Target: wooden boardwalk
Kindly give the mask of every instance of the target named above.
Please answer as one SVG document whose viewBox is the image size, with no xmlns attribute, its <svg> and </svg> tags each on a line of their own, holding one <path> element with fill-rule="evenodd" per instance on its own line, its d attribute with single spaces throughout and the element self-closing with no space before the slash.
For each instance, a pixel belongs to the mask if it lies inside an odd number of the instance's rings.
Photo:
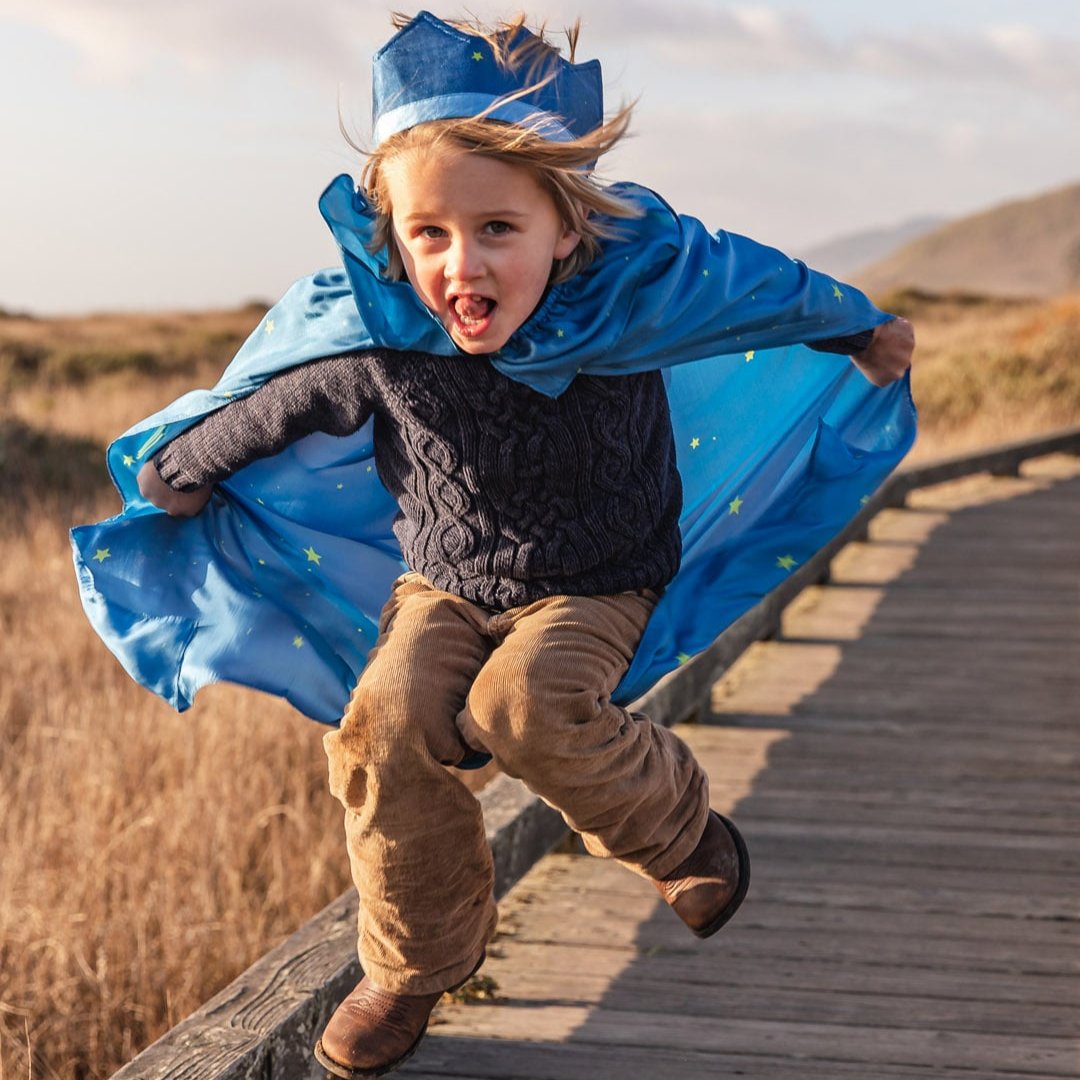
<svg viewBox="0 0 1080 1080">
<path fill-rule="evenodd" d="M 913 493 L 906 508 L 876 517 L 869 541 L 847 547 L 834 563 L 831 584 L 805 592 L 785 615 L 782 638 L 756 646 L 717 684 L 709 721 L 680 728 L 710 773 L 713 805 L 737 818 L 755 860 L 751 895 L 733 923 L 710 941 L 698 942 L 661 903 L 650 885 L 615 865 L 566 850 L 543 858 L 502 903 L 501 931 L 483 971 L 496 996 L 439 1005 L 429 1038 L 400 1076 L 553 1080 L 751 1077 L 774 1080 L 1019 1079 L 1080 1077 L 1080 466 L 1071 458 L 1047 458 L 1025 465 L 1023 479 L 978 477 Z"/>
</svg>

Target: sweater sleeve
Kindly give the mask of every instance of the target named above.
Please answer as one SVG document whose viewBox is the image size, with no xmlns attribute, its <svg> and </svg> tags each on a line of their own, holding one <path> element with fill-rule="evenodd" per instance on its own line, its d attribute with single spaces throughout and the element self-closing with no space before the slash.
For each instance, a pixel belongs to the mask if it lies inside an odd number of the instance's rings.
<svg viewBox="0 0 1080 1080">
<path fill-rule="evenodd" d="M 255 460 L 278 453 L 302 437 L 317 432 L 341 436 L 353 433 L 369 418 L 373 409 L 373 389 L 363 354 L 349 353 L 311 361 L 276 374 L 247 396 L 225 405 L 173 439 L 152 459 L 163 481 L 175 490 L 189 491 L 224 479 Z"/>
<path fill-rule="evenodd" d="M 823 339 L 807 343 L 809 347 L 816 351 L 845 355 L 860 353 L 869 347 L 875 332 L 871 329 L 847 336 Z"/>
</svg>

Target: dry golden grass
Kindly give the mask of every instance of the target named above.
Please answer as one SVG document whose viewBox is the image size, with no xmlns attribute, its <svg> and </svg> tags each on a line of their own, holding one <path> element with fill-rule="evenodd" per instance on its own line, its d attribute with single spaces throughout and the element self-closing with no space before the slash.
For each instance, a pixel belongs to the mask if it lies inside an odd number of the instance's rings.
<svg viewBox="0 0 1080 1080">
<path fill-rule="evenodd" d="M 130 681 L 90 630 L 78 603 L 66 532 L 71 524 L 105 517 L 117 508 L 100 459 L 106 440 L 189 388 L 214 382 L 224 341 L 235 342 L 258 321 L 260 309 L 231 313 L 54 322 L 0 319 L 0 347 L 18 338 L 25 369 L 0 383 L 0 866 L 0 1080 L 30 1075 L 41 1080 L 104 1078 L 348 886 L 339 808 L 326 791 L 320 728 L 271 698 L 230 687 L 207 688 L 191 711 L 179 716 Z M 1014 305 L 932 301 L 908 295 L 896 299 L 916 320 L 920 346 L 914 382 L 924 421 L 918 456 L 964 449 L 1080 421 L 1080 298 Z M 115 357 L 138 351 L 158 358 L 151 363 L 49 364 L 53 346 L 69 357 L 94 352 Z"/>
<path fill-rule="evenodd" d="M 28 1035 L 38 1077 L 105 1077 L 137 1050 L 188 1013 L 275 941 L 346 888 L 339 810 L 326 793 L 318 728 L 275 701 L 222 686 L 211 689 L 197 707 L 180 717 L 130 682 L 86 625 L 74 590 L 70 560 L 53 505 L 31 505 L 17 537 L 8 536 L 0 569 L 0 629 L 6 644 L 0 666 L 0 850 L 0 1049 L 11 1075 L 23 1075 L 22 1048 Z"/>
<path fill-rule="evenodd" d="M 0 656 L 0 1065 L 4 1076 L 27 1076 L 32 1056 L 33 1077 L 102 1078 L 187 1014 L 274 943 L 348 887 L 339 808 L 326 791 L 320 727 L 299 716 L 281 701 L 231 687 L 209 687 L 191 711 L 179 716 L 129 680 L 89 628 L 78 601 L 66 532 L 69 525 L 113 514 L 118 507 L 102 468 L 101 450 L 109 438 L 194 385 L 211 383 L 224 358 L 259 320 L 261 310 L 193 317 L 175 316 L 0 323 L 0 344 L 17 338 L 47 351 L 34 377 L 10 378 L 0 399 L 0 630 L 5 646 Z M 159 358 L 154 376 L 140 365 L 106 364 L 73 379 L 58 376 L 49 348 L 65 356 L 122 356 L 128 348 Z M 178 362 L 178 340 L 191 355 Z"/>
<path fill-rule="evenodd" d="M 973 449 L 1080 423 L 1080 294 L 1047 301 L 986 301 L 976 297 L 932 298 L 908 292 L 884 298 L 882 305 L 914 320 L 918 344 L 912 374 L 913 393 L 920 413 L 920 434 L 910 459 L 914 461 Z"/>
<path fill-rule="evenodd" d="M 38 1077 L 105 1077 L 132 1053 L 179 1019 L 346 885 L 340 839 L 340 812 L 326 793 L 317 728 L 279 702 L 226 687 L 212 687 L 198 707 L 179 717 L 132 683 L 89 630 L 77 601 L 61 508 L 54 502 L 27 505 L 18 530 L 5 537 L 0 568 L 0 629 L 5 645 L 0 662 L 0 834 L 0 1049 L 11 1075 L 22 1075 L 20 1057 L 28 1033 Z M 92 513 L 110 509 L 100 497 L 80 506 Z"/>
<path fill-rule="evenodd" d="M 108 373 L 131 374 L 190 373 L 207 362 L 223 366 L 265 312 L 265 306 L 254 303 L 242 309 L 202 313 L 110 314 L 37 320 L 26 316 L 0 316 L 0 394 L 16 388 L 82 384 Z"/>
</svg>

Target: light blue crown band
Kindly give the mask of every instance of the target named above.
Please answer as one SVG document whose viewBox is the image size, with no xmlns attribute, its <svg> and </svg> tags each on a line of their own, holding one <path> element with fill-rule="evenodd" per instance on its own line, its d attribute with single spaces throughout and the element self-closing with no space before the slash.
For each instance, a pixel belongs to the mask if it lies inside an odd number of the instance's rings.
<svg viewBox="0 0 1080 1080">
<path fill-rule="evenodd" d="M 499 97 L 477 93 L 461 93 L 442 95 L 408 103 L 382 113 L 374 128 L 374 139 L 377 145 L 390 136 L 424 122 L 481 115 L 486 119 L 508 122 L 528 128 L 544 139 L 561 142 L 570 141 L 575 137 L 558 118 L 522 100 L 500 101 Z"/>
</svg>

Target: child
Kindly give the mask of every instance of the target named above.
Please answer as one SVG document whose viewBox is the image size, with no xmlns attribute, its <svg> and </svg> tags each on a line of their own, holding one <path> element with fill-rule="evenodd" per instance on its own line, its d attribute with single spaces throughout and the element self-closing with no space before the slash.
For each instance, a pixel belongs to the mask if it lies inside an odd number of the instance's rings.
<svg viewBox="0 0 1080 1080">
<path fill-rule="evenodd" d="M 662 367 L 736 348 L 749 364 L 756 348 L 812 339 L 824 350 L 848 354 L 872 383 L 883 386 L 904 374 L 914 345 L 909 324 L 883 316 L 859 294 L 747 240 L 709 236 L 640 187 L 597 187 L 590 166 L 624 134 L 629 111 L 603 122 L 597 64 L 574 66 L 518 22 L 488 32 L 447 24 L 422 12 L 375 55 L 375 148 L 364 169 L 363 196 L 332 187 L 322 203 L 345 250 L 350 290 L 364 327 L 313 353 L 326 334 L 297 346 L 337 279 L 316 277 L 295 321 L 290 308 L 275 309 L 292 338 L 288 359 L 267 358 L 262 373 L 212 405 L 169 415 L 124 465 L 147 459 L 136 475 L 144 499 L 175 517 L 211 521 L 219 568 L 243 537 L 206 509 L 218 484 L 263 458 L 272 467 L 315 431 L 346 438 L 369 430 L 379 477 L 396 502 L 393 532 L 408 570 L 394 581 L 363 671 L 339 728 L 325 735 L 332 791 L 345 807 L 348 850 L 360 902 L 358 948 L 365 976 L 329 1021 L 315 1052 L 338 1077 L 382 1076 L 414 1053 L 436 1000 L 479 968 L 495 924 L 492 863 L 477 802 L 445 765 L 468 765 L 483 753 L 559 809 L 593 854 L 613 857 L 649 879 L 690 929 L 704 938 L 726 924 L 743 900 L 749 881 L 749 855 L 734 824 L 709 809 L 707 778 L 681 739 L 613 702 L 656 605 L 680 568 L 684 495 Z M 107 619 L 111 638 L 137 639 L 153 624 L 149 615 L 124 616 L 113 592 Z M 168 682 L 145 650 L 129 665 L 148 686 Z M 82 558 L 84 596 L 100 629 L 102 604 Z M 218 635 L 213 673 L 232 678 L 229 653 Z M 142 528 L 165 529 L 169 520 L 142 511 Z M 907 434 L 894 440 L 885 468 L 906 448 Z M 324 557 L 312 541 L 305 553 L 315 571 Z M 113 552 L 97 548 L 98 572 Z M 202 588 L 216 588 L 208 565 Z M 140 563 L 135 581 L 155 573 Z"/>
</svg>

